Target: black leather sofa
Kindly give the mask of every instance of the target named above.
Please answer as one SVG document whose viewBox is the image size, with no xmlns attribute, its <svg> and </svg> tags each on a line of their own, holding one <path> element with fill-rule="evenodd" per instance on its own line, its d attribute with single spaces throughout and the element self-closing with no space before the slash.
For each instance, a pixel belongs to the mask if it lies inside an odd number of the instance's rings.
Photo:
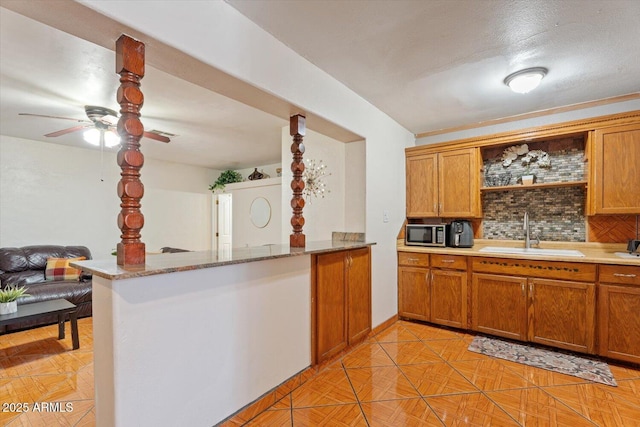
<svg viewBox="0 0 640 427">
<path fill-rule="evenodd" d="M 36 245 L 18 248 L 12 247 L 0 248 L 0 280 L 2 288 L 10 284 L 26 287 L 29 296 L 18 299 L 18 305 L 63 298 L 74 304 L 78 307 L 78 318 L 92 316 L 92 283 L 91 276 L 81 276 L 79 281 L 45 281 L 45 271 L 48 258 L 74 258 L 83 256 L 87 259 L 91 259 L 91 253 L 87 247 L 81 246 Z M 7 327 L 7 331 L 23 329 L 41 325 L 57 323 L 57 316 L 48 316 L 35 321 L 18 323 Z"/>
</svg>

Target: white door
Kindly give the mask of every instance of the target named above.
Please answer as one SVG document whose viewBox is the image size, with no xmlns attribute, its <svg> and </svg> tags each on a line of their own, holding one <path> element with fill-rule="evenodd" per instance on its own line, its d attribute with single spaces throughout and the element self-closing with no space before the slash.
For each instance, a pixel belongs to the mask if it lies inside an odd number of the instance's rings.
<svg viewBox="0 0 640 427">
<path fill-rule="evenodd" d="M 219 258 L 226 259 L 230 258 L 232 245 L 232 194 L 224 193 L 217 196 L 217 249 Z"/>
</svg>

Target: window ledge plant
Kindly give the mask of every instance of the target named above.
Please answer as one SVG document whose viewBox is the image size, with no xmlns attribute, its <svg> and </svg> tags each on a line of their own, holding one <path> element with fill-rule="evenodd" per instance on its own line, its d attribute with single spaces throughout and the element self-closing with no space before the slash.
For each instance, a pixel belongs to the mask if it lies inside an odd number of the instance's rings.
<svg viewBox="0 0 640 427">
<path fill-rule="evenodd" d="M 238 172 L 231 170 L 227 170 L 222 172 L 218 178 L 213 184 L 208 187 L 210 191 L 220 190 L 224 190 L 226 184 L 234 183 L 243 181 L 242 175 Z"/>
</svg>

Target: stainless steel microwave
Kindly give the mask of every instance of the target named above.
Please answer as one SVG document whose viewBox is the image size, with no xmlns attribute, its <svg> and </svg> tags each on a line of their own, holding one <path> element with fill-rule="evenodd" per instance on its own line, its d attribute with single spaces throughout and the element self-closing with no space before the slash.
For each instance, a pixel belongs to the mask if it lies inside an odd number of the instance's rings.
<svg viewBox="0 0 640 427">
<path fill-rule="evenodd" d="M 405 245 L 424 246 L 429 246 L 442 247 L 446 246 L 446 224 L 407 224 L 405 232 Z"/>
</svg>

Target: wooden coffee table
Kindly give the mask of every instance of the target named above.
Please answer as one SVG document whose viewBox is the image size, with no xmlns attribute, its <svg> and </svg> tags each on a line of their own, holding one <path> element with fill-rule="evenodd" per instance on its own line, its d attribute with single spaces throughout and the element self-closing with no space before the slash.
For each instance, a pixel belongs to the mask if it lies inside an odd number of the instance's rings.
<svg viewBox="0 0 640 427">
<path fill-rule="evenodd" d="M 79 340 L 77 322 L 77 307 L 73 304 L 64 299 L 55 299 L 57 300 L 46 301 L 22 305 L 18 305 L 17 312 L 5 315 L 0 315 L 0 326 L 3 332 L 6 325 L 13 324 L 28 320 L 35 320 L 46 315 L 58 315 L 58 339 L 65 339 L 65 320 L 66 314 L 69 314 L 72 335 L 73 347 L 74 350 L 79 348 Z"/>
</svg>

